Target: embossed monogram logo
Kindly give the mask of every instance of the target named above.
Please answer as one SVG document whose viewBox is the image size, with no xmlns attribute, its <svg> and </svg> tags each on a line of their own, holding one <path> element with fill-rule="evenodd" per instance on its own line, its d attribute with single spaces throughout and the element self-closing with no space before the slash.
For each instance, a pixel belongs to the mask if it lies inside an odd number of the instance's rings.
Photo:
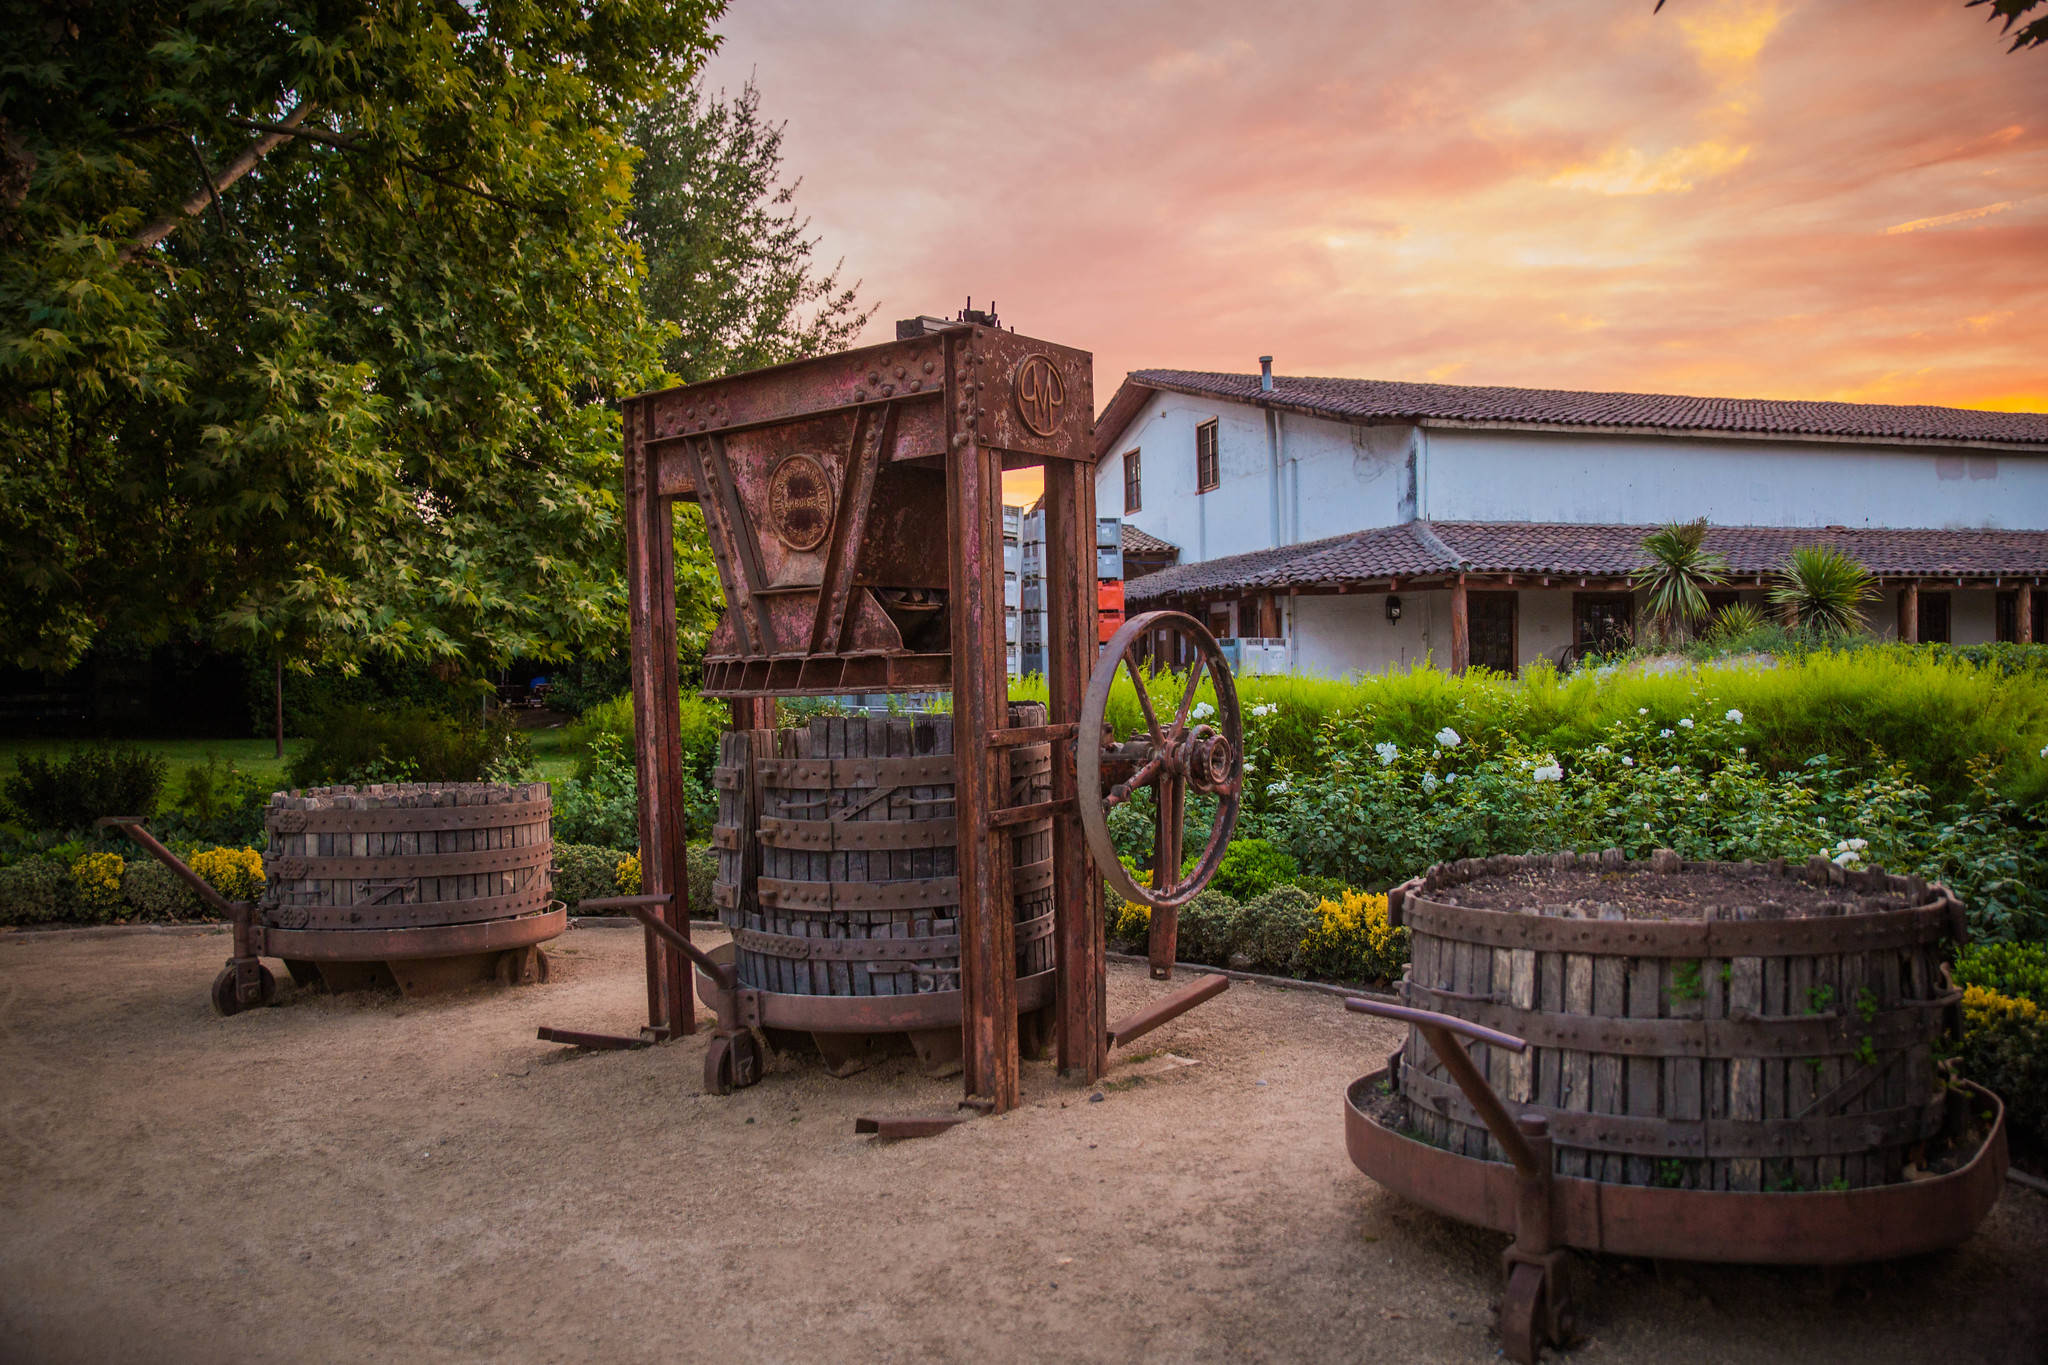
<svg viewBox="0 0 2048 1365">
<path fill-rule="evenodd" d="M 1015 401 L 1020 416 L 1027 429 L 1039 436 L 1050 437 L 1056 430 L 1060 410 L 1066 403 L 1064 379 L 1055 363 L 1047 355 L 1035 353 L 1024 358 L 1019 364 L 1014 380 Z"/>
<path fill-rule="evenodd" d="M 793 551 L 809 551 L 822 543 L 830 529 L 832 518 L 830 478 L 818 460 L 807 454 L 793 454 L 778 464 L 771 475 L 768 492 L 770 524 L 778 538 Z"/>
</svg>

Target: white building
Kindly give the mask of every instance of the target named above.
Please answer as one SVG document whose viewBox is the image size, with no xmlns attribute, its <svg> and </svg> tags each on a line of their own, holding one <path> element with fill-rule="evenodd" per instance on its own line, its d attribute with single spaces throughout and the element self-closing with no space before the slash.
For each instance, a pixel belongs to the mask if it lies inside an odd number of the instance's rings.
<svg viewBox="0 0 2048 1365">
<path fill-rule="evenodd" d="M 1259 375 L 1153 370 L 1130 374 L 1096 423 L 1097 509 L 1180 549 L 1177 565 L 1127 583 L 1130 612 L 1172 606 L 1194 613 L 1235 645 L 1240 669 L 1338 675 L 1434 660 L 1452 669 L 1478 663 L 1505 671 L 1632 629 L 1641 603 L 1627 576 L 1642 560 L 1638 542 L 1655 524 L 1705 517 L 1735 576 L 1717 600 L 1763 601 L 1767 578 L 1793 547 L 1824 542 L 1847 551 L 1877 575 L 1885 597 L 1869 613 L 1880 633 L 1961 643 L 2042 638 L 2044 595 L 2032 589 L 2048 571 L 2048 415 L 1921 407 L 1589 393 L 1272 376 L 1266 359 Z"/>
</svg>

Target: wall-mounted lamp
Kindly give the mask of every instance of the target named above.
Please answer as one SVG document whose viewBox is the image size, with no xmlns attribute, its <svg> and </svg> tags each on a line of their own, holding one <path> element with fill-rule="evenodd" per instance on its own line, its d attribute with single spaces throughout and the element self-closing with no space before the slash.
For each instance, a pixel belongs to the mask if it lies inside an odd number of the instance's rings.
<svg viewBox="0 0 2048 1365">
<path fill-rule="evenodd" d="M 1385 605 L 1386 617 L 1390 623 L 1398 622 L 1402 614 L 1402 605 L 1399 596 L 1390 594 L 1386 599 Z"/>
</svg>

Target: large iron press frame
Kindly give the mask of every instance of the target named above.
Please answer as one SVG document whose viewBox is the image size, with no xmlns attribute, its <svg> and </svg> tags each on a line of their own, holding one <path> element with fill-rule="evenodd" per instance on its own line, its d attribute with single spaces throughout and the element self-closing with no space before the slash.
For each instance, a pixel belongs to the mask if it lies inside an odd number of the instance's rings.
<svg viewBox="0 0 2048 1365">
<path fill-rule="evenodd" d="M 1199 622 L 1162 612 L 1142 622 L 1193 636 L 1222 703 L 1217 724 L 1189 724 L 1194 681 L 1168 721 L 1148 710 L 1146 733 L 1119 744 L 1101 722 L 1110 681 L 1140 620 L 1121 633 L 1087 688 L 1097 655 L 1091 356 L 968 316 L 959 324 L 903 323 L 894 342 L 634 397 L 624 408 L 625 507 L 640 808 L 643 894 L 615 902 L 645 923 L 649 1040 L 695 1032 L 694 962 L 720 1016 L 706 1068 L 714 1089 L 756 1078 L 766 993 L 740 990 L 729 968 L 689 944 L 673 542 L 677 501 L 700 507 L 728 605 L 707 651 L 702 695 L 730 701 L 734 730 L 770 728 L 775 697 L 951 690 L 953 705 L 963 1073 L 968 1105 L 1000 1113 L 1020 1102 L 1019 1023 L 1007 829 L 1023 821 L 1052 820 L 1055 910 L 1051 1035 L 1060 1071 L 1092 1081 L 1104 1072 L 1108 1047 L 1134 1030 L 1106 1025 L 1102 883 L 1094 856 L 1109 848 L 1103 813 L 1143 785 L 1157 793 L 1161 849 L 1155 887 L 1125 886 L 1126 894 L 1155 905 L 1153 975 L 1171 975 L 1176 908 L 1209 879 L 1227 841 L 1241 775 L 1241 740 L 1228 670 Z M 1002 473 L 1035 465 L 1045 472 L 1048 724 L 1007 728 Z M 1224 814 L 1194 874 L 1178 875 L 1181 808 L 1191 792 L 1217 795 Z M 1009 754 L 1025 744 L 1052 745 L 1052 798 L 1007 807 Z M 1217 989 L 1197 982 L 1186 997 L 1154 1005 L 1178 1012 Z M 563 1042 L 598 1038 L 549 1031 Z"/>
</svg>

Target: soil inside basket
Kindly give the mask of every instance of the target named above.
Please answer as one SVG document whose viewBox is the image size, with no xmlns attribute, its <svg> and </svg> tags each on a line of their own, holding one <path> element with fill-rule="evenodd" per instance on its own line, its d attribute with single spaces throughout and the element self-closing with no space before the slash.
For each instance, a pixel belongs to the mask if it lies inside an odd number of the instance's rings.
<svg viewBox="0 0 2048 1365">
<path fill-rule="evenodd" d="M 1794 918 L 1909 909 L 1916 901 L 1905 892 L 1858 892 L 1846 887 L 1816 887 L 1792 877 L 1772 875 L 1761 867 L 1753 876 L 1704 871 L 1658 872 L 1646 866 L 1622 867 L 1535 868 L 1488 875 L 1423 893 L 1437 903 L 1518 913 L 1553 912 L 1568 908 L 1587 914 L 1612 905 L 1628 919 L 1680 920 L 1704 918 L 1710 907 L 1748 907 L 1753 917 Z"/>
</svg>

